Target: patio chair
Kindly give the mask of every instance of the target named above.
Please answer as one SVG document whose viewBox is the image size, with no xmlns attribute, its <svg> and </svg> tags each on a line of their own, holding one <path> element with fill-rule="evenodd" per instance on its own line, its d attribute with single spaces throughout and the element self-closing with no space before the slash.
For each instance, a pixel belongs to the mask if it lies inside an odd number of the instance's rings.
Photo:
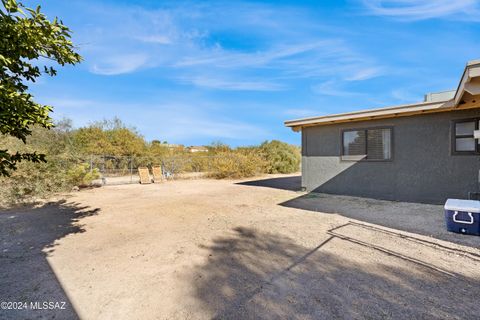
<svg viewBox="0 0 480 320">
<path fill-rule="evenodd" d="M 157 183 L 162 182 L 163 176 L 162 171 L 162 167 L 160 166 L 154 166 L 152 167 L 153 179 L 155 183 Z"/>
<path fill-rule="evenodd" d="M 138 168 L 138 172 L 140 179 L 140 183 L 143 184 L 149 184 L 152 182 L 150 176 L 149 169 L 146 167 L 140 167 Z"/>
</svg>

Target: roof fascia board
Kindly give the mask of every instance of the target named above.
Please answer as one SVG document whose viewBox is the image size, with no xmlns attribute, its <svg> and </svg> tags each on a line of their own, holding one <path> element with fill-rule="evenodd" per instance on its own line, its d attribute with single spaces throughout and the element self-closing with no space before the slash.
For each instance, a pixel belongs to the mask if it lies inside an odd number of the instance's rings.
<svg viewBox="0 0 480 320">
<path fill-rule="evenodd" d="M 351 119 L 345 119 L 327 122 L 321 123 L 313 123 L 294 125 L 289 126 L 293 131 L 298 132 L 304 127 L 321 126 L 342 123 L 358 122 L 362 121 L 377 120 L 410 116 L 421 115 L 443 112 L 463 110 L 476 108 L 480 108 L 480 104 L 467 104 L 456 107 L 453 106 L 453 100 L 447 102 L 444 107 L 414 111 L 404 112 L 396 114 L 390 114 L 368 117 L 359 118 Z"/>
<path fill-rule="evenodd" d="M 358 111 L 348 113 L 328 115 L 326 116 L 314 117 L 285 121 L 285 126 L 293 126 L 298 125 L 315 123 L 320 122 L 327 123 L 341 119 L 343 120 L 347 119 L 366 118 L 375 117 L 375 116 L 391 114 L 394 115 L 410 111 L 415 111 L 428 110 L 434 108 L 449 107 L 445 105 L 450 101 L 440 101 L 438 102 L 419 103 L 417 104 L 403 105 L 392 107 L 383 108 Z"/>
</svg>

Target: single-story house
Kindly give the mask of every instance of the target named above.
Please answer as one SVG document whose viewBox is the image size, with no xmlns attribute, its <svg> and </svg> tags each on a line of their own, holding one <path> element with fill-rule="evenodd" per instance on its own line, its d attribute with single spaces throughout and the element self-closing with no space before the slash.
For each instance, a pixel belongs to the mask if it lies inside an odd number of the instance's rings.
<svg viewBox="0 0 480 320">
<path fill-rule="evenodd" d="M 480 60 L 469 62 L 466 66 L 457 89 L 452 91 L 427 94 L 423 102 L 397 106 L 286 121 L 285 125 L 302 134 L 302 186 L 306 191 L 358 196 L 391 200 L 433 203 L 442 203 L 448 198 L 468 198 L 470 193 L 474 194 L 479 191 L 480 168 L 480 141 L 473 136 L 479 134 L 480 116 Z"/>
<path fill-rule="evenodd" d="M 187 148 L 187 151 L 191 153 L 203 152 L 207 152 L 209 151 L 207 147 L 203 146 L 191 146 Z"/>
</svg>

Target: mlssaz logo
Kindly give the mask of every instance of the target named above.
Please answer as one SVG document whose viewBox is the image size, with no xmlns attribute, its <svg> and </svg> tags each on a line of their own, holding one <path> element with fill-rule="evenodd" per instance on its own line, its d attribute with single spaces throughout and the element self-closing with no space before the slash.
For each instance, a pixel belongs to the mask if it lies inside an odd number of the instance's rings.
<svg viewBox="0 0 480 320">
<path fill-rule="evenodd" d="M 35 302 L 30 302 L 30 309 L 37 310 L 65 310 L 66 308 L 65 309 L 66 302 L 59 302 L 45 301 L 41 302 L 37 301 Z"/>
</svg>

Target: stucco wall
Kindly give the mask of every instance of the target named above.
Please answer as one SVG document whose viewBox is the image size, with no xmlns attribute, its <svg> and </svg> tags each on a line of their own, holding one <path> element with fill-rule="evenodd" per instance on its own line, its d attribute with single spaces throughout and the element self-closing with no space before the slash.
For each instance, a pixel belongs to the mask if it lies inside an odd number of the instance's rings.
<svg viewBox="0 0 480 320">
<path fill-rule="evenodd" d="M 302 186 L 309 191 L 360 196 L 382 199 L 417 202 L 442 203 L 447 198 L 467 198 L 469 191 L 478 191 L 478 177 L 480 166 L 480 157 L 475 155 L 451 155 L 451 120 L 480 117 L 480 109 L 467 110 L 406 117 L 303 128 L 302 133 Z M 361 162 L 344 161 L 340 160 L 341 148 L 341 130 L 346 129 L 368 128 L 376 126 L 393 126 L 393 160 L 386 162 Z"/>
</svg>

